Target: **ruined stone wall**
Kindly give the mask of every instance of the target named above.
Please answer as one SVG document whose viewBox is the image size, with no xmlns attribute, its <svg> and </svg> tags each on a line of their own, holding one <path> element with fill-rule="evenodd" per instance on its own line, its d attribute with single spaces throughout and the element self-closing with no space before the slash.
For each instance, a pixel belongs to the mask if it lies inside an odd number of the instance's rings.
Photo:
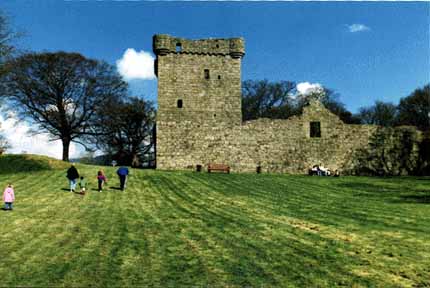
<svg viewBox="0 0 430 288">
<path fill-rule="evenodd" d="M 165 141 L 163 153 L 157 163 L 165 169 L 195 169 L 196 165 L 202 165 L 206 167 L 208 163 L 221 163 L 229 165 L 233 172 L 255 172 L 257 166 L 261 166 L 263 172 L 273 172 L 306 173 L 308 168 L 316 164 L 321 164 L 333 170 L 345 171 L 349 169 L 355 151 L 366 146 L 370 136 L 376 130 L 376 126 L 370 125 L 346 125 L 336 116 L 317 103 L 313 103 L 304 109 L 303 115 L 284 120 L 258 119 L 235 126 L 209 124 L 205 125 L 198 125 L 187 121 L 179 123 L 172 122 L 161 130 L 171 131 L 166 138 L 158 141 Z M 321 138 L 310 138 L 310 121 L 317 121 L 321 123 Z"/>
<path fill-rule="evenodd" d="M 261 166 L 263 172 L 276 172 L 305 173 L 308 168 L 316 164 L 321 164 L 333 170 L 342 170 L 347 169 L 354 151 L 367 145 L 370 136 L 376 128 L 375 126 L 356 125 L 346 125 L 319 102 L 313 102 L 305 108 L 302 115 L 285 120 L 260 119 L 242 123 L 241 118 L 241 82 L 240 71 L 241 59 L 244 54 L 244 42 L 242 38 L 190 40 L 163 35 L 155 35 L 153 41 L 154 52 L 157 56 L 155 68 L 158 79 L 157 150 L 157 169 L 195 169 L 196 164 L 206 167 L 208 163 L 220 163 L 230 165 L 232 172 L 255 172 L 257 166 Z M 310 138 L 310 124 L 313 120 L 321 123 L 321 137 Z M 178 108 L 178 99 L 182 102 L 182 106 Z"/>
</svg>

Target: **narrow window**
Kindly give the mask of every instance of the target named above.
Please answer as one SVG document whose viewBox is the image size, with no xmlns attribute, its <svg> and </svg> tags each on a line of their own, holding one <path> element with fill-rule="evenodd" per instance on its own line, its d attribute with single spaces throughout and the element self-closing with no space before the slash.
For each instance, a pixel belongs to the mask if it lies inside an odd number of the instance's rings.
<svg viewBox="0 0 430 288">
<path fill-rule="evenodd" d="M 181 43 L 177 43 L 176 46 L 176 52 L 181 52 L 182 50 L 182 48 Z"/>
<path fill-rule="evenodd" d="M 310 137 L 312 138 L 317 137 L 321 137 L 321 131 L 320 122 L 310 122 Z"/>
<path fill-rule="evenodd" d="M 218 79 L 220 80 L 221 79 L 221 75 L 218 75 Z"/>
<path fill-rule="evenodd" d="M 205 79 L 210 79 L 209 69 L 205 69 L 204 71 L 204 75 Z"/>
<path fill-rule="evenodd" d="M 177 102 L 177 108 L 182 108 L 183 107 L 183 103 L 182 99 L 178 99 Z"/>
<path fill-rule="evenodd" d="M 216 48 L 219 48 L 219 46 L 220 45 L 216 44 Z"/>
</svg>

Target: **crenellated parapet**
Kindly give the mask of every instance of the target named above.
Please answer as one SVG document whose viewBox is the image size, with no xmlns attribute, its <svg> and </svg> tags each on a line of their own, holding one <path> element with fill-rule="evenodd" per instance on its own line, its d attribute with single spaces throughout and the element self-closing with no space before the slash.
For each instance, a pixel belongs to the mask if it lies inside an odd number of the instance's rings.
<svg viewBox="0 0 430 288">
<path fill-rule="evenodd" d="M 211 39 L 191 40 L 183 38 L 173 37 L 166 34 L 158 34 L 153 36 L 153 52 L 157 55 L 163 56 L 172 53 L 196 54 L 201 55 L 222 55 L 224 56 L 229 55 L 233 58 L 237 59 L 243 57 L 245 53 L 244 38 L 215 39 Z"/>
</svg>

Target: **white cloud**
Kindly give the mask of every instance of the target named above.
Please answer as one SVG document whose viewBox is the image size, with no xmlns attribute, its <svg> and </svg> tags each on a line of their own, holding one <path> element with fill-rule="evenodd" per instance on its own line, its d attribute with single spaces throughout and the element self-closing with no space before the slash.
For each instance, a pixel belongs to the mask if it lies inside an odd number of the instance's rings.
<svg viewBox="0 0 430 288">
<path fill-rule="evenodd" d="M 68 115 L 72 115 L 76 107 L 76 106 L 72 99 L 68 99 L 63 101 L 63 107 L 65 111 Z M 58 112 L 58 108 L 57 105 L 50 104 L 45 107 L 46 111 L 57 112 Z"/>
<path fill-rule="evenodd" d="M 59 159 L 62 159 L 62 144 L 60 140 L 53 141 L 49 141 L 49 137 L 47 134 L 29 135 L 28 131 L 32 128 L 27 122 L 20 121 L 15 118 L 13 113 L 9 113 L 9 118 L 5 119 L 1 116 L 0 117 L 1 128 L 0 132 L 5 136 L 12 148 L 7 150 L 7 153 L 15 154 L 19 154 L 23 153 L 44 155 Z M 74 158 L 79 157 L 82 152 L 81 147 L 74 143 L 71 143 L 69 153 L 70 158 Z"/>
<path fill-rule="evenodd" d="M 324 91 L 324 90 L 323 86 L 319 83 L 314 83 L 304 82 L 300 82 L 302 83 L 298 83 L 296 87 L 297 90 L 299 95 L 308 95 L 312 93 L 320 93 Z"/>
<path fill-rule="evenodd" d="M 149 52 L 141 51 L 137 52 L 134 48 L 128 48 L 124 53 L 121 59 L 116 61 L 117 68 L 119 72 L 124 78 L 126 80 L 140 79 L 145 80 L 150 80 L 155 79 L 154 70 L 154 58 Z"/>
<path fill-rule="evenodd" d="M 349 32 L 354 33 L 356 32 L 367 31 L 371 29 L 367 26 L 363 24 L 350 24 L 352 25 L 347 25 Z"/>
</svg>

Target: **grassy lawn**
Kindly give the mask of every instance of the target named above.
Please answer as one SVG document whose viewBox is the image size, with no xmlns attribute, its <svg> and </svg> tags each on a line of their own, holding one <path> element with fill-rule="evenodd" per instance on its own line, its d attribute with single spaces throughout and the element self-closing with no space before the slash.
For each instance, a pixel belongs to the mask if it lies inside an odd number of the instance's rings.
<svg viewBox="0 0 430 288">
<path fill-rule="evenodd" d="M 430 287 L 430 178 L 414 178 L 314 177 L 268 174 L 218 174 L 133 170 L 126 192 L 113 189 L 119 186 L 113 168 L 104 167 L 109 182 L 104 192 L 98 194 L 95 179 L 98 167 L 79 165 L 79 172 L 91 179 L 89 192 L 84 196 L 69 192 L 63 164 L 41 159 L 15 159 L 3 155 L 0 159 L 0 180 L 1 190 L 10 181 L 15 185 L 16 201 L 13 212 L 0 211 L 0 286 L 65 286 L 69 287 L 144 286 L 224 286 L 331 287 L 335 286 L 358 287 Z"/>
</svg>

